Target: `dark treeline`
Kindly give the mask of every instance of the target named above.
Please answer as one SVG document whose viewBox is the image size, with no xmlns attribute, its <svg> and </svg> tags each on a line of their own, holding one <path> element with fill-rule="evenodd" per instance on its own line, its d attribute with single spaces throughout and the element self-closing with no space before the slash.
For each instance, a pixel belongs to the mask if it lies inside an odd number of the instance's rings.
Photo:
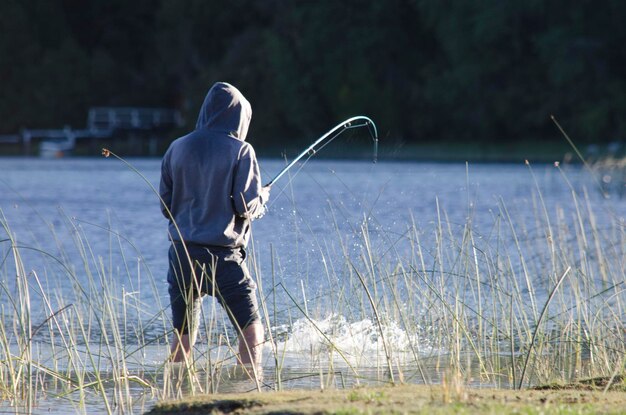
<svg viewBox="0 0 626 415">
<path fill-rule="evenodd" d="M 608 142 L 622 139 L 626 132 L 626 6 L 625 1 L 504 1 L 500 0 L 458 1 L 387 0 L 383 1 L 191 0 L 99 0 L 3 0 L 0 4 L 0 86 L 0 133 L 13 133 L 24 127 L 84 126 L 88 107 L 106 105 L 176 107 L 184 113 L 188 129 L 194 125 L 196 112 L 209 86 L 218 79 L 236 84 L 252 102 L 254 115 L 251 135 L 254 142 L 277 144 L 292 136 L 307 140 L 350 115 L 365 114 L 376 120 L 382 137 L 399 142 L 483 141 L 562 140 L 548 116 L 553 113 L 579 141 Z"/>
</svg>

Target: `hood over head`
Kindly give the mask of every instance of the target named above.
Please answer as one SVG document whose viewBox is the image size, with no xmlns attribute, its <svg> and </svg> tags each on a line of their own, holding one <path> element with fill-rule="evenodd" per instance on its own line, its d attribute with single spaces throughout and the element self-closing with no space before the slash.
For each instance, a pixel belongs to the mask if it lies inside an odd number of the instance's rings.
<svg viewBox="0 0 626 415">
<path fill-rule="evenodd" d="M 223 82 L 216 82 L 208 92 L 202 105 L 196 125 L 196 129 L 206 128 L 213 131 L 217 131 L 226 133 L 240 140 L 245 140 L 250 123 L 252 112 L 250 104 L 240 91 L 230 84 Z"/>
</svg>

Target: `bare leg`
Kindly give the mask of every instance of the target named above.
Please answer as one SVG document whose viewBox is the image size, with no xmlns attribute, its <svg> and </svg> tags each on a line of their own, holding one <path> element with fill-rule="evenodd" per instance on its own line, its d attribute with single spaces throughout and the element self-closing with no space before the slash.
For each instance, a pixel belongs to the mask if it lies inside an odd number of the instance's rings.
<svg viewBox="0 0 626 415">
<path fill-rule="evenodd" d="M 182 362 L 191 357 L 191 350 L 196 341 L 199 327 L 201 310 L 203 298 L 201 297 L 197 297 L 192 300 L 192 304 L 191 308 L 188 312 L 187 318 L 191 323 L 191 329 L 189 334 L 179 334 L 175 328 L 172 341 L 170 361 L 175 362 Z"/>
<path fill-rule="evenodd" d="M 163 372 L 163 380 L 164 390 L 168 390 L 169 386 L 179 391 L 185 387 L 191 387 L 193 391 L 194 383 L 197 380 L 194 375 L 194 371 L 190 370 L 193 363 L 191 360 L 192 356 L 192 350 L 194 339 L 188 334 L 179 334 L 175 331 L 173 335 L 171 346 L 171 353 L 169 359 L 170 364 L 166 365 Z"/>
<path fill-rule="evenodd" d="M 262 354 L 262 345 L 264 341 L 264 332 L 263 325 L 260 323 L 255 323 L 248 326 L 242 330 L 242 335 L 238 337 L 239 347 L 238 345 L 240 362 L 244 366 L 254 365 L 259 370 L 261 366 Z"/>
<path fill-rule="evenodd" d="M 183 334 L 179 335 L 175 332 L 174 334 L 171 347 L 171 355 L 170 360 L 173 362 L 182 362 L 186 359 L 190 357 L 191 347 L 193 346 L 190 341 L 190 336 L 187 334 Z M 180 341 L 178 340 L 180 336 Z"/>
</svg>

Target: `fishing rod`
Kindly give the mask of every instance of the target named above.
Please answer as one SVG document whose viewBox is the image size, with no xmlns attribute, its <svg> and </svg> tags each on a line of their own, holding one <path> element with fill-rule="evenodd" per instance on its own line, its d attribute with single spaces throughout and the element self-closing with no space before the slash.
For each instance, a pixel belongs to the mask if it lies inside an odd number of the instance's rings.
<svg viewBox="0 0 626 415">
<path fill-rule="evenodd" d="M 345 131 L 356 128 L 367 127 L 374 142 L 374 155 L 373 160 L 376 164 L 378 149 L 378 135 L 376 127 L 373 121 L 369 118 L 365 116 L 357 116 L 350 118 L 337 125 L 315 141 L 279 172 L 266 186 L 270 186 L 281 177 L 302 158 L 307 154 L 311 157 Z"/>
</svg>

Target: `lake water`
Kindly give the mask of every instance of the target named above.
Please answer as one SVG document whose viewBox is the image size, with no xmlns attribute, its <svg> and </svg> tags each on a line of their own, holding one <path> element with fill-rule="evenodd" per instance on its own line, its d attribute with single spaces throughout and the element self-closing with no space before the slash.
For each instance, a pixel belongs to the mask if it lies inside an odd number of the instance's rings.
<svg viewBox="0 0 626 415">
<path fill-rule="evenodd" d="M 577 227 L 575 196 L 580 197 L 582 207 L 594 212 L 596 229 L 623 228 L 626 202 L 618 197 L 605 198 L 590 174 L 577 166 L 534 165 L 531 170 L 525 164 L 440 164 L 378 161 L 377 165 L 369 162 L 313 159 L 274 185 L 267 215 L 254 223 L 252 244 L 249 248 L 255 276 L 260 280 L 265 301 L 271 305 L 270 320 L 273 332 L 281 341 L 291 336 L 302 343 L 288 350 L 295 353 L 313 349 L 315 341 L 303 313 L 315 318 L 318 325 L 334 325 L 349 331 L 371 321 L 351 308 L 350 301 L 340 307 L 333 303 L 337 289 L 350 291 L 342 284 L 352 263 L 357 268 L 368 264 L 368 252 L 375 254 L 375 267 L 392 270 L 397 262 L 414 262 L 417 236 L 423 256 L 432 261 L 426 268 L 436 268 L 443 237 L 453 247 L 450 235 L 462 235 L 469 223 L 482 250 L 499 244 L 514 251 L 516 246 L 531 246 L 528 256 L 534 256 L 533 239 L 545 237 L 543 210 L 552 221 Z M 26 273 L 38 276 L 42 289 L 31 279 L 31 308 L 33 327 L 45 321 L 53 312 L 74 301 L 78 287 L 101 287 L 133 309 L 125 313 L 124 329 L 135 334 L 124 339 L 130 345 L 154 339 L 149 360 L 155 366 L 168 355 L 163 339 L 168 328 L 166 270 L 168 244 L 165 219 L 161 216 L 158 199 L 148 183 L 158 188 L 161 160 L 149 159 L 128 160 L 140 174 L 114 158 L 49 160 L 0 157 L 0 206 L 4 228 L 0 232 L 2 261 L 0 303 L 8 317 L 17 291 L 7 231 L 17 243 Z M 264 182 L 275 176 L 285 163 L 277 160 L 260 160 Z M 537 274 L 538 299 L 544 298 L 554 280 Z M 396 326 L 396 342 L 411 341 L 411 335 Z M 426 352 L 440 348 L 422 335 L 420 342 Z M 514 254 L 511 266 L 515 270 L 527 266 Z M 361 344 L 368 340 L 349 335 L 343 341 Z M 50 341 L 43 333 L 34 333 L 43 336 L 40 354 L 46 355 L 45 344 Z M 489 238 L 502 226 L 504 237 L 495 241 Z M 48 307 L 42 299 L 41 290 L 51 294 Z M 98 344 L 100 328 L 95 326 L 92 340 Z M 411 292 L 399 287 L 401 295 Z"/>
<path fill-rule="evenodd" d="M 573 209 L 572 186 L 581 194 L 585 191 L 597 214 L 598 227 L 607 228 L 626 213 L 626 201 L 614 198 L 605 199 L 588 173 L 576 166 L 566 166 L 564 175 L 551 165 L 533 166 L 532 174 L 524 164 L 491 164 L 483 165 L 381 162 L 377 163 L 313 159 L 304 166 L 295 166 L 292 177 L 285 176 L 274 186 L 267 215 L 254 223 L 253 234 L 254 254 L 259 272 L 265 277 L 264 286 L 272 287 L 272 277 L 301 299 L 303 286 L 315 288 L 312 297 L 327 288 L 329 264 L 342 263 L 346 257 L 359 258 L 363 253 L 363 227 L 367 226 L 370 249 L 380 255 L 396 258 L 415 248 L 401 239 L 410 227 L 421 231 L 424 251 L 434 251 L 437 225 L 441 222 L 454 233 L 462 229 L 470 220 L 477 235 L 487 235 L 494 230 L 495 217 L 503 214 L 500 206 L 505 205 L 517 227 L 529 227 L 533 237 L 542 232 L 535 228 L 540 192 L 550 216 L 565 208 L 568 223 Z M 165 220 L 160 212 L 158 198 L 142 177 L 120 161 L 111 158 L 53 160 L 0 158 L 0 204 L 6 225 L 19 245 L 40 251 L 22 250 L 28 272 L 34 270 L 41 275 L 58 271 L 49 257 L 63 258 L 73 264 L 81 264 L 85 255 L 77 246 L 76 235 L 80 234 L 92 260 L 99 263 L 111 273 L 120 275 L 119 285 L 128 292 L 139 291 L 145 304 L 155 304 L 153 290 L 143 289 L 152 278 L 162 307 L 167 305 L 166 281 L 168 240 Z M 154 159 L 136 159 L 129 161 L 152 186 L 158 188 L 161 161 Z M 283 161 L 261 160 L 262 174 L 266 182 L 284 166 Z M 47 282 L 64 290 L 72 281 L 53 279 Z M 120 267 L 138 269 L 134 272 L 119 271 Z"/>
</svg>

